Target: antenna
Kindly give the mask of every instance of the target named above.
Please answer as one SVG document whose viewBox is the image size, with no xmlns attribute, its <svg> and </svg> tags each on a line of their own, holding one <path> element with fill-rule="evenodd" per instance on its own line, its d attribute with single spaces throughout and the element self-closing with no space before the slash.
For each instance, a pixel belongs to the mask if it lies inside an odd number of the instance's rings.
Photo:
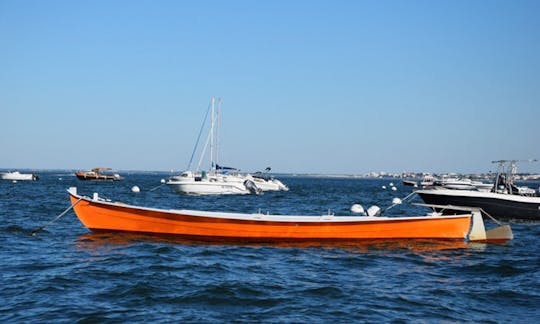
<svg viewBox="0 0 540 324">
<path fill-rule="evenodd" d="M 504 181 L 508 187 L 507 189 L 510 194 L 512 194 L 513 189 L 512 187 L 514 175 L 517 173 L 517 162 L 527 162 L 531 163 L 533 162 L 537 162 L 537 159 L 530 159 L 526 160 L 498 160 L 491 162 L 499 164 L 497 174 L 495 181 L 494 190 L 497 191 L 500 183 L 498 178 L 502 175 L 504 175 Z"/>
</svg>

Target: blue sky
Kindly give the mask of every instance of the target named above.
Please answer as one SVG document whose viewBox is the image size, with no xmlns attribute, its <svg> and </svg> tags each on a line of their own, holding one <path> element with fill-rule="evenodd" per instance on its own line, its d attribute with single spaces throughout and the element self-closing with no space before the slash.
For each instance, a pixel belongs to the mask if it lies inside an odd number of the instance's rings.
<svg viewBox="0 0 540 324">
<path fill-rule="evenodd" d="M 0 146 L 0 168 L 88 168 L 99 166 L 138 170 L 178 170 L 186 167 L 204 114 L 212 95 L 223 99 L 221 162 L 250 172 L 272 165 L 274 172 L 355 173 L 384 170 L 389 171 L 479 172 L 493 170 L 490 160 L 540 158 L 540 1 L 100 1 L 0 1 Z M 540 163 L 521 166 L 523 171 L 540 171 Z"/>
</svg>

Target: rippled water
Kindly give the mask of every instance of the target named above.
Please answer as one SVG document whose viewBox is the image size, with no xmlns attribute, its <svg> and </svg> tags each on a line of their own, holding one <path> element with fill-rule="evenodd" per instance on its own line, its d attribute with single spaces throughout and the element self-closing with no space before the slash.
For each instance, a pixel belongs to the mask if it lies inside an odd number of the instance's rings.
<svg viewBox="0 0 540 324">
<path fill-rule="evenodd" d="M 85 229 L 72 212 L 32 237 L 32 231 L 45 224 L 69 206 L 66 188 L 76 185 L 81 193 L 88 195 L 95 191 L 106 197 L 133 204 L 162 208 L 178 208 L 228 211 L 318 215 L 329 213 L 348 215 L 352 203 L 388 205 L 394 196 L 405 197 L 411 190 L 396 182 L 398 192 L 380 189 L 390 180 L 332 179 L 291 177 L 282 179 L 292 188 L 288 193 L 267 193 L 261 196 L 178 196 L 165 186 L 150 192 L 167 175 L 156 173 L 126 174 L 126 180 L 118 183 L 81 182 L 65 171 L 42 173 L 39 182 L 16 182 L 0 181 L 0 225 L 1 259 L 0 322 L 275 322 L 434 321 L 538 322 L 540 318 L 540 261 L 537 239 L 540 234 L 540 223 L 516 222 L 512 224 L 515 240 L 509 243 L 492 245 L 422 241 L 376 242 L 334 245 L 313 243 L 281 245 L 211 244 L 177 238 L 118 233 L 94 234 Z M 421 208 L 402 205 L 390 210 L 395 215 L 424 214 Z M 141 193 L 135 194 L 129 190 L 134 185 L 141 187 Z"/>
</svg>

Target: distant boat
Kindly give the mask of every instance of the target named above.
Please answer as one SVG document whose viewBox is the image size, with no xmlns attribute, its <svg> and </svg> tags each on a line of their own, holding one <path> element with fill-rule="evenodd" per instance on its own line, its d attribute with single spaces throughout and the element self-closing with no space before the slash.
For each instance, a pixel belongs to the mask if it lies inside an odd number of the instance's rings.
<svg viewBox="0 0 540 324">
<path fill-rule="evenodd" d="M 219 165 L 219 130 L 220 122 L 221 102 L 219 99 L 216 107 L 215 97 L 212 99 L 203 123 L 203 127 L 205 126 L 208 114 L 210 115 L 210 124 L 208 136 L 205 144 L 200 155 L 199 161 L 195 170 L 190 170 L 192 161 L 190 161 L 187 170 L 178 175 L 170 177 L 166 182 L 175 192 L 185 194 L 209 195 L 242 194 L 258 194 L 263 191 L 272 190 L 276 191 L 281 190 L 288 190 L 288 187 L 278 180 L 271 177 L 266 173 L 249 174 L 239 173 L 238 169 Z M 208 146 L 210 146 L 210 170 L 201 172 L 200 168 Z M 197 150 L 201 132 L 194 148 L 193 154 Z M 267 173 L 271 168 L 267 168 Z"/>
<path fill-rule="evenodd" d="M 35 174 L 27 173 L 21 173 L 18 171 L 10 171 L 6 172 L 0 173 L 0 179 L 7 180 L 19 181 L 20 180 L 38 180 L 39 176 Z"/>
<path fill-rule="evenodd" d="M 208 114 L 210 114 L 210 123 L 209 132 L 203 149 L 202 150 L 196 170 L 190 170 L 192 159 L 190 162 L 187 170 L 176 176 L 170 177 L 165 183 L 178 193 L 204 195 L 227 194 L 242 194 L 259 193 L 261 190 L 254 185 L 253 181 L 243 180 L 226 173 L 223 171 L 236 171 L 235 168 L 219 166 L 218 163 L 218 143 L 219 119 L 221 104 L 219 100 L 216 107 L 215 98 L 211 98 L 211 102 L 202 124 L 201 132 L 207 121 Z M 205 156 L 208 145 L 210 146 L 210 160 L 211 166 L 209 171 L 200 171 L 202 161 Z M 192 156 L 197 149 L 201 133 L 200 131 Z"/>
<path fill-rule="evenodd" d="M 514 184 L 514 176 L 517 169 L 516 164 L 519 160 L 492 161 L 499 164 L 499 169 L 494 184 L 489 184 L 490 190 L 480 190 L 476 185 L 472 184 L 470 188 L 464 188 L 460 186 L 457 188 L 439 187 L 435 186 L 434 189 L 428 189 L 415 191 L 427 204 L 442 205 L 465 206 L 480 208 L 494 217 L 508 219 L 523 219 L 540 220 L 540 193 L 528 187 L 519 187 Z M 452 208 L 446 208 L 443 213 L 449 214 L 453 212 Z"/>
<path fill-rule="evenodd" d="M 185 210 L 167 210 L 135 206 L 103 199 L 95 192 L 92 198 L 77 194 L 77 188 L 73 187 L 68 190 L 74 211 L 83 225 L 94 231 L 116 231 L 139 232 L 154 234 L 176 235 L 183 237 L 214 241 L 284 242 L 299 241 L 344 241 L 349 242 L 357 240 L 376 239 L 388 240 L 411 239 L 459 240 L 478 241 L 505 241 L 513 238 L 510 227 L 506 225 L 486 231 L 482 217 L 478 210 L 470 210 L 459 215 L 449 216 L 434 215 L 428 216 L 398 217 L 354 216 L 335 216 L 331 214 L 318 216 L 251 214 Z"/>
<path fill-rule="evenodd" d="M 436 178 L 432 175 L 428 175 L 423 178 L 420 184 L 423 187 L 428 189 L 431 188 L 449 189 L 458 190 L 476 190 L 480 191 L 489 192 L 493 187 L 493 183 L 486 183 L 479 181 L 475 181 L 471 179 L 465 178 L 460 178 L 453 176 L 448 176 L 444 175 L 440 178 Z"/>
<path fill-rule="evenodd" d="M 436 187 L 441 187 L 446 189 L 463 190 L 476 190 L 480 191 L 489 192 L 493 187 L 493 183 L 485 183 L 478 181 L 474 181 L 470 179 L 466 178 L 447 177 L 443 177 L 442 179 L 435 180 L 433 185 Z"/>
<path fill-rule="evenodd" d="M 75 174 L 78 179 L 83 180 L 87 180 L 108 181 L 119 181 L 125 179 L 118 174 L 106 172 L 112 170 L 111 168 L 97 167 L 89 171 L 77 171 Z"/>
<path fill-rule="evenodd" d="M 402 180 L 402 181 L 405 186 L 409 186 L 418 187 L 418 183 L 416 181 L 412 180 Z"/>
<path fill-rule="evenodd" d="M 284 184 L 280 180 L 276 179 L 268 174 L 271 169 L 270 167 L 266 167 L 265 172 L 256 172 L 251 174 L 252 178 L 256 185 L 264 191 L 287 191 L 290 189 Z"/>
</svg>

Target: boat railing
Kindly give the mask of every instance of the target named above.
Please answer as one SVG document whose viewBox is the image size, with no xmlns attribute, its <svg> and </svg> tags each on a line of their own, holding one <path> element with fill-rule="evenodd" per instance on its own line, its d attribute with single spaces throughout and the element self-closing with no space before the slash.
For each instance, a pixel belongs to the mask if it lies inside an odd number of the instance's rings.
<svg viewBox="0 0 540 324">
<path fill-rule="evenodd" d="M 444 209 L 451 210 L 468 211 L 473 212 L 482 210 L 481 208 L 464 206 L 448 205 L 437 205 L 433 204 L 417 203 L 411 203 L 412 205 L 417 206 L 426 207 L 436 209 L 446 210 Z"/>
</svg>

